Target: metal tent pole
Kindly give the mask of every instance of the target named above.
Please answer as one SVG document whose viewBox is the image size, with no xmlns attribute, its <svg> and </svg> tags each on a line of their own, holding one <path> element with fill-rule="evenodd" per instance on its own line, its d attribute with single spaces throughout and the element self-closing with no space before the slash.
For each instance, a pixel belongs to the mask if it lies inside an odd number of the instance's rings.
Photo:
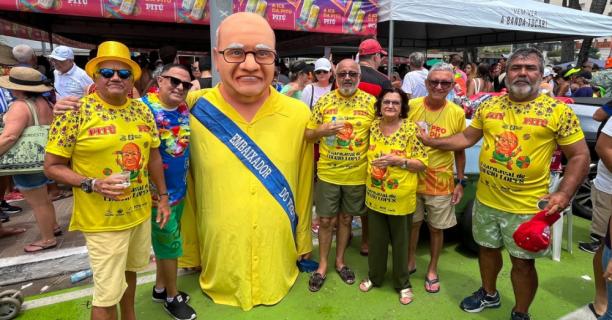
<svg viewBox="0 0 612 320">
<path fill-rule="evenodd" d="M 392 78 L 393 66 L 393 56 L 394 36 L 394 21 L 390 19 L 389 24 L 389 33 L 388 54 L 388 76 L 390 80 Z"/>
</svg>

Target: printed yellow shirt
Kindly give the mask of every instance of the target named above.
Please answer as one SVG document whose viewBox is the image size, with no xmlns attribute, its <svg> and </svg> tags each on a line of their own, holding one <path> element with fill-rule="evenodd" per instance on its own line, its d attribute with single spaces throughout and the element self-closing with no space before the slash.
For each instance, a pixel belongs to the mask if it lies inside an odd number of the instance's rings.
<svg viewBox="0 0 612 320">
<path fill-rule="evenodd" d="M 409 101 L 409 110 L 408 119 L 414 122 L 424 122 L 428 124 L 428 128 L 429 136 L 435 138 L 448 137 L 463 131 L 466 126 L 465 114 L 462 108 L 452 102 L 448 101 L 442 109 L 435 112 L 429 111 L 425 105 L 423 96 Z M 454 152 L 425 147 L 428 155 L 428 160 L 429 164 L 425 171 L 418 173 L 419 182 L 417 191 L 419 194 L 434 195 L 447 195 L 452 193 L 454 189 Z"/>
<path fill-rule="evenodd" d="M 339 131 L 336 135 L 322 138 L 319 145 L 320 155 L 317 168 L 318 176 L 320 180 L 338 185 L 364 185 L 366 178 L 366 157 L 370 126 L 375 116 L 375 97 L 363 91 L 357 89 L 356 93 L 347 98 L 342 96 L 335 90 L 321 97 L 314 106 L 313 112 L 307 127 L 309 129 L 315 129 L 322 124 L 335 121 L 340 122 L 345 122 L 344 128 Z"/>
<path fill-rule="evenodd" d="M 546 95 L 541 95 L 533 101 L 521 103 L 512 101 L 506 95 L 485 101 L 477 110 L 471 123 L 472 127 L 483 130 L 484 140 L 479 158 L 480 176 L 477 188 L 477 198 L 485 205 L 508 212 L 519 214 L 532 214 L 538 211 L 537 200 L 548 193 L 549 174 L 552 155 L 557 145 L 569 145 L 584 138 L 578 119 L 570 107 Z"/>
<path fill-rule="evenodd" d="M 125 195 L 116 200 L 106 198 L 98 193 L 86 193 L 77 187 L 73 188 L 74 198 L 73 214 L 71 219 L 70 230 L 79 230 L 83 232 L 94 232 L 124 230 L 137 225 L 149 218 L 151 211 L 151 197 L 149 192 L 148 163 L 151 148 L 157 148 L 160 144 L 155 122 L 149 108 L 137 99 L 129 99 L 123 106 L 113 106 L 103 102 L 97 94 L 93 93 L 82 98 L 83 103 L 79 110 L 68 112 L 55 118 L 50 129 L 46 152 L 69 159 L 72 170 L 86 177 L 101 178 L 124 171 L 131 171 L 130 184 Z"/>
<path fill-rule="evenodd" d="M 188 105 L 192 108 L 200 97 L 204 97 L 235 123 L 245 133 L 252 139 L 283 174 L 293 193 L 298 221 L 295 241 L 293 236 L 290 221 L 282 207 L 257 178 L 226 146 L 194 117 L 190 117 L 191 133 L 190 170 L 181 231 L 184 240 L 184 256 L 179 259 L 180 266 L 202 266 L 199 282 L 201 289 L 216 303 L 238 306 L 246 311 L 259 304 L 271 305 L 276 304 L 286 295 L 298 277 L 296 262 L 299 256 L 312 251 L 311 218 L 313 174 L 313 146 L 302 138 L 311 111 L 304 103 L 279 93 L 271 87 L 270 95 L 251 121 L 247 122 L 222 96 L 218 87 L 190 92 L 187 98 Z"/>
<path fill-rule="evenodd" d="M 417 159 L 427 166 L 427 156 L 424 146 L 416 136 L 417 126 L 409 120 L 404 120 L 401 127 L 394 133 L 389 136 L 384 136 L 380 129 L 380 119 L 376 119 L 371 123 L 369 146 L 367 154 L 368 164 L 367 168 L 368 176 L 366 186 L 366 206 L 375 211 L 390 215 L 404 215 L 414 213 L 416 206 L 417 174 L 397 166 L 390 166 L 383 168 L 372 166 L 372 161 L 384 155 L 391 154 L 410 159 Z"/>
</svg>

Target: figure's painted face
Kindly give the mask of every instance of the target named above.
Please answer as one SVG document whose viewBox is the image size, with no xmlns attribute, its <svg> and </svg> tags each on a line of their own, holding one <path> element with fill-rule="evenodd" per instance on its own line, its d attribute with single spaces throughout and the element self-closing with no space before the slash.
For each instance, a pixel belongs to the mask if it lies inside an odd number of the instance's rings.
<svg viewBox="0 0 612 320">
<path fill-rule="evenodd" d="M 123 169 L 128 170 L 136 170 L 140 169 L 139 164 L 140 166 L 141 153 L 139 148 L 136 144 L 132 143 L 128 143 L 121 149 Z"/>
<path fill-rule="evenodd" d="M 353 133 L 353 126 L 349 122 L 345 122 L 343 128 L 341 128 L 337 134 L 337 136 L 345 140 L 346 140 L 350 139 Z"/>
<path fill-rule="evenodd" d="M 513 132 L 507 131 L 497 137 L 496 142 L 496 149 L 499 153 L 507 155 L 511 154 L 518 146 L 518 138 Z"/>
<path fill-rule="evenodd" d="M 382 168 L 373 166 L 371 170 L 371 176 L 374 178 L 378 180 L 383 180 L 385 177 L 386 172 L 386 168 Z"/>
</svg>

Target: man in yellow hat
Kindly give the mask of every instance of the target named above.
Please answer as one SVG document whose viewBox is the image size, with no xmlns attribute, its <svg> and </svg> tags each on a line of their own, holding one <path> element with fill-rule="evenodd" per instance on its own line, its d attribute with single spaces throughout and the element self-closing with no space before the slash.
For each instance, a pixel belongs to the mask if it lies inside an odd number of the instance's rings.
<svg viewBox="0 0 612 320">
<path fill-rule="evenodd" d="M 85 69 L 96 85 L 96 92 L 83 97 L 80 101 L 81 107 L 58 116 L 51 127 L 45 157 L 45 172 L 48 177 L 65 184 L 72 185 L 75 198 L 70 230 L 80 230 L 85 236 L 94 282 L 92 319 L 117 319 L 116 304 L 121 305 L 121 319 L 135 319 L 134 298 L 136 283 L 136 272 L 148 266 L 151 241 L 151 195 L 149 189 L 149 179 L 155 184 L 160 195 L 156 220 L 162 229 L 169 217 L 168 195 L 164 178 L 161 155 L 158 150 L 160 143 L 154 118 L 148 107 L 139 100 L 128 98 L 134 83 L 140 77 L 141 69 L 130 57 L 129 49 L 120 42 L 108 41 L 99 45 L 97 57 L 89 61 Z"/>
</svg>

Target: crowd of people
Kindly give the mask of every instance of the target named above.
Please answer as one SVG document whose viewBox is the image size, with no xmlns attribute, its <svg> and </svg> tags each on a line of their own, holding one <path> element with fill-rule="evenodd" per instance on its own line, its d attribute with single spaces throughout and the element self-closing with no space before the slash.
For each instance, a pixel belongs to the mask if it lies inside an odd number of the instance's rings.
<svg viewBox="0 0 612 320">
<path fill-rule="evenodd" d="M 612 59 L 606 69 L 592 74 L 590 69 L 562 72 L 545 66 L 541 52 L 532 48 L 518 49 L 493 65 L 465 63 L 458 53 L 426 70 L 423 52 L 410 54 L 410 72 L 389 79 L 379 70 L 387 53 L 375 39 L 364 40 L 359 47 L 357 60 L 320 58 L 312 65 L 298 59 L 289 65 L 287 78 L 278 58 L 274 33 L 265 19 L 252 13 L 235 13 L 222 21 L 210 59 L 201 58 L 188 67 L 178 63 L 176 48 L 162 47 L 157 53 L 133 58 L 127 46 L 114 40 L 100 43 L 83 70 L 76 65 L 71 49 L 59 45 L 49 57 L 54 68 L 54 85 L 33 65 L 2 62 L 8 74 L 0 79 L 6 109 L 5 128 L 0 137 L 0 154 L 7 152 L 25 128 L 39 122 L 50 125 L 43 173 L 12 176 L 14 182 L 35 212 L 42 238 L 24 249 L 29 252 L 53 248 L 58 227 L 46 187 L 50 178 L 75 190 L 70 229 L 84 233 L 94 284 L 91 319 L 135 319 L 136 272 L 148 265 L 151 245 L 157 261 L 156 281 L 151 294 L 174 319 L 196 319 L 196 311 L 189 305 L 190 295 L 177 289 L 177 267 L 199 268 L 199 287 L 215 302 L 248 310 L 258 305 L 274 305 L 283 299 L 295 282 L 299 271 L 311 271 L 307 287 L 315 295 L 326 282 L 334 233 L 336 250 L 332 266 L 342 281 L 366 293 L 383 285 L 390 245 L 392 249 L 392 283 L 403 306 L 414 302 L 411 277 L 417 270 L 415 253 L 423 220 L 430 232 L 430 256 L 423 283 L 426 293 L 437 294 L 443 286 L 439 272 L 445 230 L 457 224 L 454 206 L 462 200 L 465 185 L 465 149 L 482 140 L 472 233 L 478 246 L 481 287 L 460 302 L 460 308 L 469 313 L 502 306 L 496 282 L 502 266 L 502 247 L 510 254 L 514 306 L 508 309 L 512 320 L 530 319 L 529 310 L 539 285 L 534 259 L 549 254 L 548 248 L 534 253 L 514 243 L 513 232 L 542 209 L 550 216 L 564 209 L 587 174 L 590 158 L 581 127 L 573 110 L 552 95 L 610 94 Z M 359 216 L 363 227 L 359 252 L 368 258 L 368 270 L 357 270 L 366 277 L 359 280 L 345 259 L 354 218 Z M 605 281 L 612 281 L 608 217 L 604 255 L 598 259 L 601 284 L 594 312 L 603 312 L 607 305 Z M 558 147 L 567 159 L 563 181 L 549 193 L 550 163 Z M 598 146 L 603 168 L 612 169 L 612 128 L 607 123 Z M 471 96 L 495 91 L 501 92 L 480 104 L 466 127 L 465 101 Z M 318 264 L 312 262 L 313 230 L 318 238 Z M 27 48 L 17 46 L 11 55 L 35 57 Z M 213 87 L 210 70 L 213 60 L 221 82 Z M 0 226 L 2 237 L 23 231 Z M 606 106 L 599 111 L 609 118 L 612 110 Z"/>
</svg>

